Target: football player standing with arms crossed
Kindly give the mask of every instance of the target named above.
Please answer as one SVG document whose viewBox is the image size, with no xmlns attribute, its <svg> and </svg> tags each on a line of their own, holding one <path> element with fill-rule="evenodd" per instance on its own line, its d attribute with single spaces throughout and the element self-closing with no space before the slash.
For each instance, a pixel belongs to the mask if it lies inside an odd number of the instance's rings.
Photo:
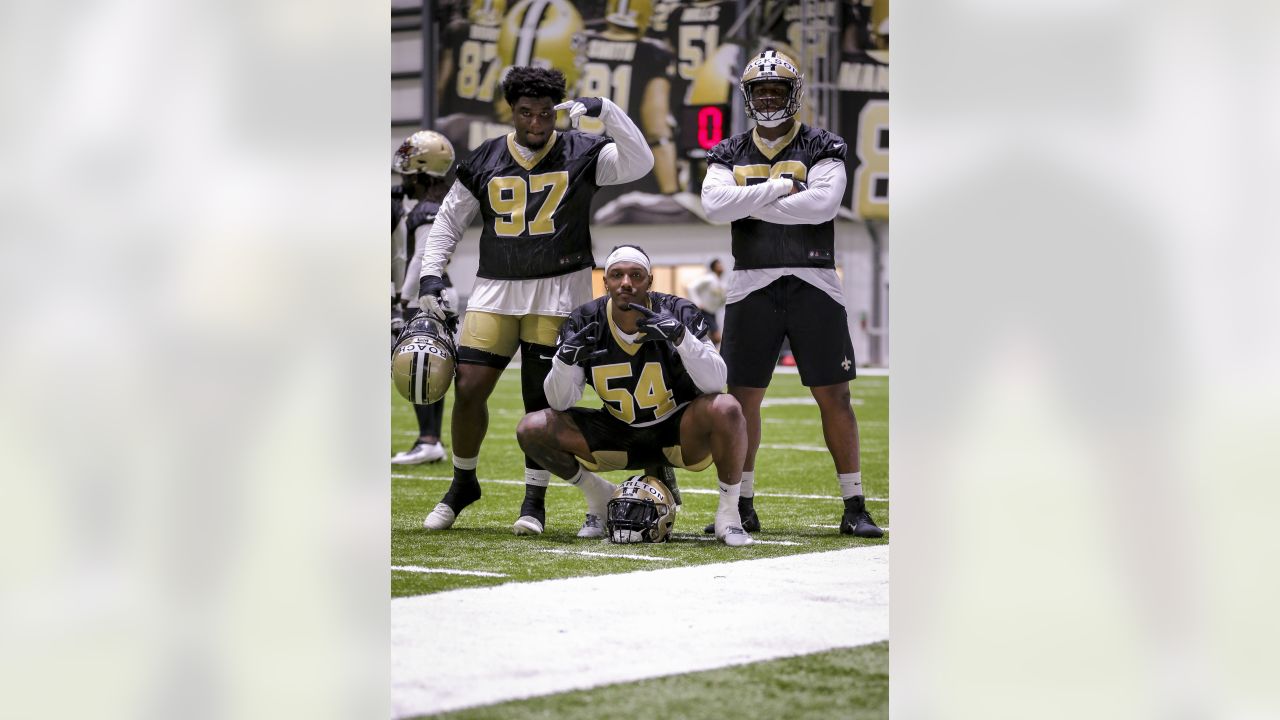
<svg viewBox="0 0 1280 720">
<path fill-rule="evenodd" d="M 601 186 L 628 183 L 651 171 L 654 159 L 642 131 L 608 99 L 586 97 L 565 103 L 565 77 L 559 70 L 516 65 L 502 80 L 503 93 L 513 112 L 514 133 L 482 143 L 457 169 L 457 180 L 444 201 L 423 249 L 419 304 L 423 311 L 445 318 L 442 273 L 467 225 L 479 212 L 482 220 L 479 267 L 459 338 L 452 429 L 454 477 L 446 494 L 423 523 L 431 531 L 451 528 L 459 513 L 482 496 L 477 477 L 478 454 L 488 426 L 487 400 L 518 346 L 522 350 L 521 381 L 525 412 L 548 408 L 543 385 L 556 353 L 555 342 L 561 325 L 575 308 L 591 299 L 593 258 L 589 222 L 591 198 Z M 518 535 L 539 535 L 545 527 L 545 494 L 551 474 L 526 455 L 526 494 L 512 532 Z M 584 115 L 601 119 L 609 136 L 555 130 L 557 110 L 568 110 L 571 123 Z M 610 498 L 615 486 L 595 475 L 580 486 L 592 507 Z"/>
<path fill-rule="evenodd" d="M 796 122 L 803 94 L 803 77 L 793 61 L 775 50 L 765 50 L 748 63 L 740 82 L 747 112 L 757 127 L 723 141 L 711 151 L 701 197 L 707 217 L 714 222 L 732 221 L 732 250 L 735 262 L 727 293 L 722 352 L 728 367 L 728 389 L 740 402 L 747 424 L 748 445 L 738 508 L 746 531 L 755 532 L 761 525 L 753 506 L 755 459 L 761 437 L 761 407 L 784 336 L 788 338 L 802 379 L 819 406 L 824 437 L 833 459 L 844 506 L 839 532 L 869 539 L 884 535 L 867 511 L 861 480 L 858 426 L 851 405 L 849 383 L 857 374 L 840 281 L 834 263 L 834 220 L 846 187 L 845 156 L 848 147 L 840 136 Z"/>
</svg>

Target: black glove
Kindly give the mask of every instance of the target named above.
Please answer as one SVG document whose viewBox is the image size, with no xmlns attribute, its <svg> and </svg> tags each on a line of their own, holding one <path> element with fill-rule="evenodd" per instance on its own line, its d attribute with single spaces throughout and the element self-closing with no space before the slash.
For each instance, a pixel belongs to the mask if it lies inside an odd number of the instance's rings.
<svg viewBox="0 0 1280 720">
<path fill-rule="evenodd" d="M 596 334 L 598 326 L 597 322 L 592 322 L 561 342 L 555 356 L 567 365 L 582 365 L 605 354 L 607 350 L 601 347 L 597 347 L 599 340 Z"/>
<path fill-rule="evenodd" d="M 680 344 L 684 338 L 686 330 L 685 326 L 676 318 L 664 310 L 655 312 L 639 304 L 632 304 L 631 308 L 640 312 L 643 316 L 637 323 L 638 327 L 643 333 L 640 340 L 644 342 L 668 341 L 674 346 Z"/>
<path fill-rule="evenodd" d="M 451 332 L 455 332 L 457 324 L 457 315 L 449 305 L 448 301 L 443 294 L 445 287 L 442 277 L 427 275 L 420 278 L 419 303 L 420 310 L 444 324 Z"/>
</svg>

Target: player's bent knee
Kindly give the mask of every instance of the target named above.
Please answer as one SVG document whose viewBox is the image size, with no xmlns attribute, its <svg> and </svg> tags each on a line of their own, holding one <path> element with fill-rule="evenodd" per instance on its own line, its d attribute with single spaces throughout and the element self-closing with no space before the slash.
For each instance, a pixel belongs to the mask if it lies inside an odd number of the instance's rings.
<svg viewBox="0 0 1280 720">
<path fill-rule="evenodd" d="M 517 439 L 522 449 L 539 442 L 550 435 L 550 414 L 554 411 L 544 410 L 527 414 L 518 422 L 516 430 Z"/>
<path fill-rule="evenodd" d="M 718 394 L 711 400 L 711 411 L 718 421 L 736 427 L 745 425 L 745 418 L 741 405 L 736 398 L 728 394 Z"/>
</svg>

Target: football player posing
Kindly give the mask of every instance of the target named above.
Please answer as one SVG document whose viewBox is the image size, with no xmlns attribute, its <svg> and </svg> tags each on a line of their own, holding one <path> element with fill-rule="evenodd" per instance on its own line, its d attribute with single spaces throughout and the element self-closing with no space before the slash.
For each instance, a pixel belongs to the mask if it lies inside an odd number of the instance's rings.
<svg viewBox="0 0 1280 720">
<path fill-rule="evenodd" d="M 761 435 L 760 409 L 784 337 L 789 338 L 802 383 L 809 388 L 819 407 L 824 437 L 834 462 L 844 506 L 839 532 L 869 538 L 883 535 L 866 510 L 861 478 L 858 427 L 851 405 L 849 383 L 857 374 L 840 281 L 834 263 L 834 221 L 844 193 L 846 143 L 837 135 L 795 121 L 803 93 L 803 77 L 792 60 L 774 50 L 765 50 L 748 63 L 740 83 L 748 115 L 757 122 L 754 129 L 720 142 L 708 155 L 708 170 L 701 192 L 706 217 L 715 222 L 730 221 L 734 266 L 727 293 L 722 348 L 728 367 L 728 389 L 739 401 L 746 417 L 748 442 L 739 508 L 746 530 L 759 530 L 760 523 L 753 506 L 755 458 Z"/>
<path fill-rule="evenodd" d="M 720 499 L 713 527 L 716 537 L 731 547 L 753 543 L 743 528 L 738 509 L 741 470 L 746 450 L 745 421 L 738 402 L 730 395 L 720 393 L 726 378 L 726 365 L 706 336 L 707 327 L 698 308 L 686 299 L 651 291 L 651 264 L 647 255 L 634 245 L 616 247 L 606 261 L 604 280 L 607 294 L 577 308 L 563 326 L 545 389 L 551 408 L 525 415 L 517 427 L 517 438 L 525 452 L 561 478 L 585 490 L 589 512 L 578 537 L 603 537 L 605 511 L 615 487 L 591 471 L 674 466 L 700 472 L 714 461 L 719 479 Z M 597 409 L 573 407 L 589 382 L 605 404 Z"/>
<path fill-rule="evenodd" d="M 482 496 L 476 472 L 479 451 L 488 426 L 487 400 L 516 349 L 520 347 L 522 394 L 526 413 L 548 408 L 542 384 L 551 367 L 558 331 L 572 310 L 591 298 L 593 258 L 589 222 L 591 198 L 601 186 L 631 182 L 650 172 L 654 158 L 642 133 L 610 100 L 586 97 L 565 103 L 565 77 L 559 70 L 520 66 L 511 68 L 501 83 L 505 98 L 512 107 L 514 133 L 482 143 L 457 169 L 457 180 L 449 191 L 424 244 L 419 292 L 420 309 L 443 320 L 447 316 L 442 273 L 466 227 L 478 213 L 482 220 L 477 277 L 464 319 L 458 344 L 452 431 L 454 476 L 448 491 L 423 523 L 430 531 L 450 528 L 461 511 Z M 545 522 L 544 498 L 550 475 L 532 458 L 526 457 L 526 495 L 512 530 L 518 535 L 542 533 Z M 555 130 L 556 112 L 568 109 L 571 122 L 584 115 L 600 118 L 609 136 Z"/>
</svg>

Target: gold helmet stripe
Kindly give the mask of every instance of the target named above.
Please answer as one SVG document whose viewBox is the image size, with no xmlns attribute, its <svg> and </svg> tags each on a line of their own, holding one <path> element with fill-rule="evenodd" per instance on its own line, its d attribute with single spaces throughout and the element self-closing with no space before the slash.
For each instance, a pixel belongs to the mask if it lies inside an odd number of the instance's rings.
<svg viewBox="0 0 1280 720">
<path fill-rule="evenodd" d="M 550 0 L 537 0 L 527 7 L 519 33 L 514 63 L 518 66 L 528 66 L 532 64 L 534 48 L 537 37 L 537 30 L 552 1 Z"/>
</svg>

